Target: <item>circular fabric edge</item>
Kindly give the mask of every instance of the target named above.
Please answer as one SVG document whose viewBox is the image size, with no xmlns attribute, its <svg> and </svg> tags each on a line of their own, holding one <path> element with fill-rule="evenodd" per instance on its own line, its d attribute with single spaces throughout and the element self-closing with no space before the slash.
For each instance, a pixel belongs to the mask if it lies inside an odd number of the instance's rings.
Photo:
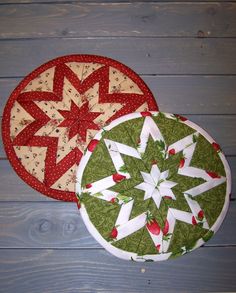
<svg viewBox="0 0 236 293">
<path fill-rule="evenodd" d="M 16 99 L 19 94 L 27 85 L 31 80 L 35 78 L 44 71 L 60 63 L 71 62 L 96 62 L 100 63 L 109 64 L 109 66 L 113 66 L 122 71 L 125 70 L 128 72 L 129 76 L 141 89 L 145 89 L 145 92 L 150 96 L 152 104 L 150 110 L 158 110 L 158 106 L 153 95 L 151 91 L 141 77 L 130 68 L 122 63 L 111 58 L 97 55 L 85 54 L 73 54 L 71 55 L 67 55 L 55 58 L 43 64 L 34 70 L 25 77 L 16 87 L 13 91 L 8 99 L 6 104 L 4 108 L 2 120 L 2 125 L 1 129 L 4 148 L 8 159 L 11 165 L 19 177 L 28 185 L 32 188 L 41 193 L 51 198 L 64 201 L 70 201 L 76 202 L 76 197 L 74 192 L 54 190 L 46 186 L 25 170 L 25 169 L 21 164 L 11 144 L 11 140 L 8 134 L 10 120 L 10 116 L 9 114 Z"/>
<path fill-rule="evenodd" d="M 127 252 L 117 248 L 113 246 L 104 239 L 94 226 L 90 220 L 89 216 L 83 203 L 81 203 L 80 209 L 80 213 L 86 227 L 92 236 L 109 252 L 115 256 L 122 259 L 127 260 L 131 260 L 143 262 L 146 260 L 141 259 L 137 259 L 137 254 L 131 252 Z M 211 228 L 215 235 L 225 218 L 229 206 L 231 190 L 231 171 L 228 163 L 224 155 L 221 151 L 219 154 L 225 170 L 226 176 L 226 191 L 224 204 L 221 212 L 219 216 Z M 88 149 L 82 158 L 77 170 L 77 174 L 76 193 L 81 193 L 81 185 L 77 182 L 81 182 L 84 170 L 92 154 Z M 142 117 L 141 113 L 131 113 L 117 119 L 113 121 L 107 126 L 104 129 L 108 131 L 123 122 Z M 193 122 L 186 120 L 179 123 L 183 123 L 194 129 L 196 129 L 205 139 L 211 143 L 216 141 L 203 129 L 198 125 Z M 164 253 L 157 255 L 145 255 L 149 260 L 158 261 L 162 261 L 166 260 L 170 257 L 171 253 Z M 201 237 L 190 251 L 194 250 L 206 243 Z M 99 140 L 102 138 L 102 131 L 100 131 L 95 135 L 94 139 Z M 168 113 L 164 113 L 167 118 L 173 119 L 172 114 Z M 148 111 L 153 115 L 158 115 L 159 112 L 155 111 Z"/>
</svg>

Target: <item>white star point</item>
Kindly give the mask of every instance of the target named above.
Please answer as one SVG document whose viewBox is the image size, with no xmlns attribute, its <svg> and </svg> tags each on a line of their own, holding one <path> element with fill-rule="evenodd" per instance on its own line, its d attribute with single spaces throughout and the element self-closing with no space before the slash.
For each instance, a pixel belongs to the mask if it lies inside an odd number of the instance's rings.
<svg viewBox="0 0 236 293">
<path fill-rule="evenodd" d="M 167 180 L 167 179 L 169 175 L 169 171 L 167 170 L 163 172 L 161 172 L 156 164 L 153 164 L 150 173 L 147 173 L 142 171 L 140 172 L 142 176 L 144 181 L 135 187 L 136 188 L 144 191 L 145 192 L 144 196 L 144 200 L 146 200 L 152 197 L 157 207 L 159 208 L 160 206 L 161 201 L 162 197 L 166 196 L 170 197 L 175 200 L 176 198 L 174 194 L 171 189 L 178 183 L 174 182 Z"/>
</svg>

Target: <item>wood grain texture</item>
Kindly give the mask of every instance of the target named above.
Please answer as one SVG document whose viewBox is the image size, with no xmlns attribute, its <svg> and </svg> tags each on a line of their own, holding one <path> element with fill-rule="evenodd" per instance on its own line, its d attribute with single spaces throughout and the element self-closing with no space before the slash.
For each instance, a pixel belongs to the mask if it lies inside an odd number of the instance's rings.
<svg viewBox="0 0 236 293">
<path fill-rule="evenodd" d="M 16 38 L 68 37 L 88 37 L 95 36 L 99 37 L 114 36 L 119 37 L 123 36 L 150 37 L 236 37 L 236 3 L 206 3 L 201 3 L 107 3 L 102 5 L 94 3 L 52 4 L 20 5 L 7 5 L 0 7 L 0 24 L 1 30 L 0 35 L 1 39 Z"/>
<path fill-rule="evenodd" d="M 0 5 L 11 4 L 15 5 L 16 4 L 46 4 L 59 4 L 63 3 L 68 4 L 90 3 L 97 3 L 102 4 L 111 3 L 132 3 L 143 2 L 139 0 L 118 0 L 114 1 L 108 0 L 0 0 Z M 145 0 L 144 3 L 150 3 L 148 2 L 157 3 L 170 3 L 174 1 L 170 0 Z M 199 2 L 198 0 L 181 0 L 174 2 L 180 3 L 187 2 L 185 3 L 191 2 L 189 3 Z M 235 2 L 235 0 L 220 0 L 216 3 L 227 2 Z M 206 0 L 200 2 L 216 2 L 215 0 L 209 0 L 205 1 Z"/>
<path fill-rule="evenodd" d="M 29 186 L 19 177 L 17 175 L 7 160 L 0 160 L 0 201 L 54 201 L 51 198 L 44 196 L 40 193 L 33 189 Z"/>
<path fill-rule="evenodd" d="M 42 195 L 30 187 L 21 179 L 20 179 L 12 168 L 7 160 L 0 160 L 0 202 L 7 201 L 54 201 L 54 200 Z M 236 198 L 236 156 L 227 158 L 231 168 L 232 174 L 232 185 L 233 187 L 232 198 Z"/>
<path fill-rule="evenodd" d="M 11 202 L 1 203 L 0 208 L 1 217 L 0 218 L 0 248 L 68 248 L 99 248 L 101 247 L 93 238 L 89 233 L 86 228 L 79 213 L 78 209 L 75 203 L 66 203 L 53 201 L 55 202 L 45 202 L 41 203 L 33 202 L 28 203 L 22 202 Z M 229 210 L 225 220 L 217 233 L 205 246 L 225 246 L 234 245 L 236 241 L 235 227 L 236 223 L 236 201 L 231 202 Z"/>
<path fill-rule="evenodd" d="M 209 291 L 219 292 L 234 291 L 236 285 L 235 272 L 236 260 L 235 256 L 236 252 L 236 247 L 229 247 L 227 248 L 201 248 L 194 252 L 181 258 L 161 263 L 134 263 L 117 259 L 103 250 L 98 249 L 92 250 L 32 250 L 28 249 L 18 250 L 5 249 L 0 251 L 1 262 L 0 273 L 1 292 L 15 292 L 19 293 L 32 292 L 36 293 L 49 292 L 122 292 L 156 292 L 158 287 L 158 292 L 194 292 Z"/>
<path fill-rule="evenodd" d="M 99 38 L 78 38 L 44 39 L 26 40 L 5 40 L 1 42 L 0 61 L 0 77 L 12 77 L 23 76 L 45 62 L 57 56 L 76 53 L 95 54 L 107 56 L 124 63 L 140 74 L 214 74 L 236 74 L 236 38 L 225 38 L 224 40 L 215 38 L 209 39 L 175 38 L 109 38 Z"/>
<path fill-rule="evenodd" d="M 104 55 L 121 61 L 139 73 L 153 92 L 162 111 L 183 114 L 207 130 L 222 146 L 232 170 L 233 192 L 229 210 L 225 220 L 217 234 L 203 247 L 181 258 L 161 263 L 137 263 L 122 261 L 109 254 L 90 236 L 85 227 L 75 204 L 59 202 L 42 195 L 25 184 L 16 174 L 7 160 L 0 142 L 0 224 L 0 293 L 32 293 L 117 292 L 133 293 L 150 292 L 232 292 L 236 290 L 235 268 L 236 264 L 236 236 L 235 232 L 236 218 L 236 138 L 235 134 L 236 124 L 236 1 L 221 0 L 216 2 L 212 0 L 202 2 L 185 0 L 175 2 L 168 0 L 136 1 L 120 0 L 114 1 L 89 0 L 0 0 L 0 116 L 9 95 L 21 78 L 43 63 L 60 55 L 73 54 L 93 54 Z"/>
<path fill-rule="evenodd" d="M 156 98 L 160 109 L 164 112 L 186 114 L 236 114 L 236 76 L 159 76 L 147 76 L 145 75 L 140 77 L 142 77 Z M 1 115 L 7 100 L 13 90 L 22 79 L 23 78 L 0 78 L 0 115 Z"/>
</svg>

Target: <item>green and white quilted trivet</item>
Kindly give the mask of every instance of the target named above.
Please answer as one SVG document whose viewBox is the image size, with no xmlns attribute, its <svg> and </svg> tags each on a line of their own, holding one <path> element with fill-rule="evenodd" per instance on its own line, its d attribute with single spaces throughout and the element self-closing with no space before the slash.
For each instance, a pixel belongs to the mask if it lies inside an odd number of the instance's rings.
<svg viewBox="0 0 236 293">
<path fill-rule="evenodd" d="M 77 184 L 76 188 L 78 200 L 82 217 L 89 231 L 103 247 L 116 256 L 125 259 L 140 261 L 158 261 L 182 255 L 198 247 L 211 238 L 218 229 L 224 218 L 228 207 L 231 184 L 231 178 L 229 166 L 218 144 L 202 129 L 194 123 L 178 115 L 166 114 L 159 112 L 144 112 L 130 114 L 115 120 L 98 133 L 90 143 L 86 152 L 81 161 L 77 171 Z"/>
</svg>

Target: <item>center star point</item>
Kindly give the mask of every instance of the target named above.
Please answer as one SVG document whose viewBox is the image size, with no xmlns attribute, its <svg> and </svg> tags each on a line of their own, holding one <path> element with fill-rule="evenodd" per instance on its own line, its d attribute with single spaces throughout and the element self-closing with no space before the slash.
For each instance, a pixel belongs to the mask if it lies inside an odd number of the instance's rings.
<svg viewBox="0 0 236 293">
<path fill-rule="evenodd" d="M 81 107 L 78 107 L 72 100 L 71 102 L 71 106 L 70 110 L 59 110 L 60 114 L 64 117 L 64 120 L 57 126 L 60 127 L 67 127 L 68 129 L 68 135 L 69 139 L 73 138 L 75 135 L 79 134 L 80 138 L 82 141 L 86 141 L 87 129 L 92 129 L 97 130 L 101 129 L 99 127 L 94 121 L 98 116 L 102 114 L 102 112 L 91 112 L 89 106 L 89 102 L 85 102 Z"/>
<path fill-rule="evenodd" d="M 158 208 L 160 207 L 161 199 L 166 196 L 170 197 L 175 200 L 176 198 L 174 194 L 171 189 L 178 183 L 174 182 L 167 180 L 167 179 L 169 175 L 169 170 L 165 170 L 164 172 L 160 172 L 160 171 L 157 165 L 152 165 L 152 167 L 150 173 L 142 172 L 141 170 L 141 174 L 143 178 L 143 182 L 134 187 L 141 190 L 145 192 L 144 196 L 144 200 L 146 200 L 150 198 L 154 198 L 153 199 Z"/>
</svg>

